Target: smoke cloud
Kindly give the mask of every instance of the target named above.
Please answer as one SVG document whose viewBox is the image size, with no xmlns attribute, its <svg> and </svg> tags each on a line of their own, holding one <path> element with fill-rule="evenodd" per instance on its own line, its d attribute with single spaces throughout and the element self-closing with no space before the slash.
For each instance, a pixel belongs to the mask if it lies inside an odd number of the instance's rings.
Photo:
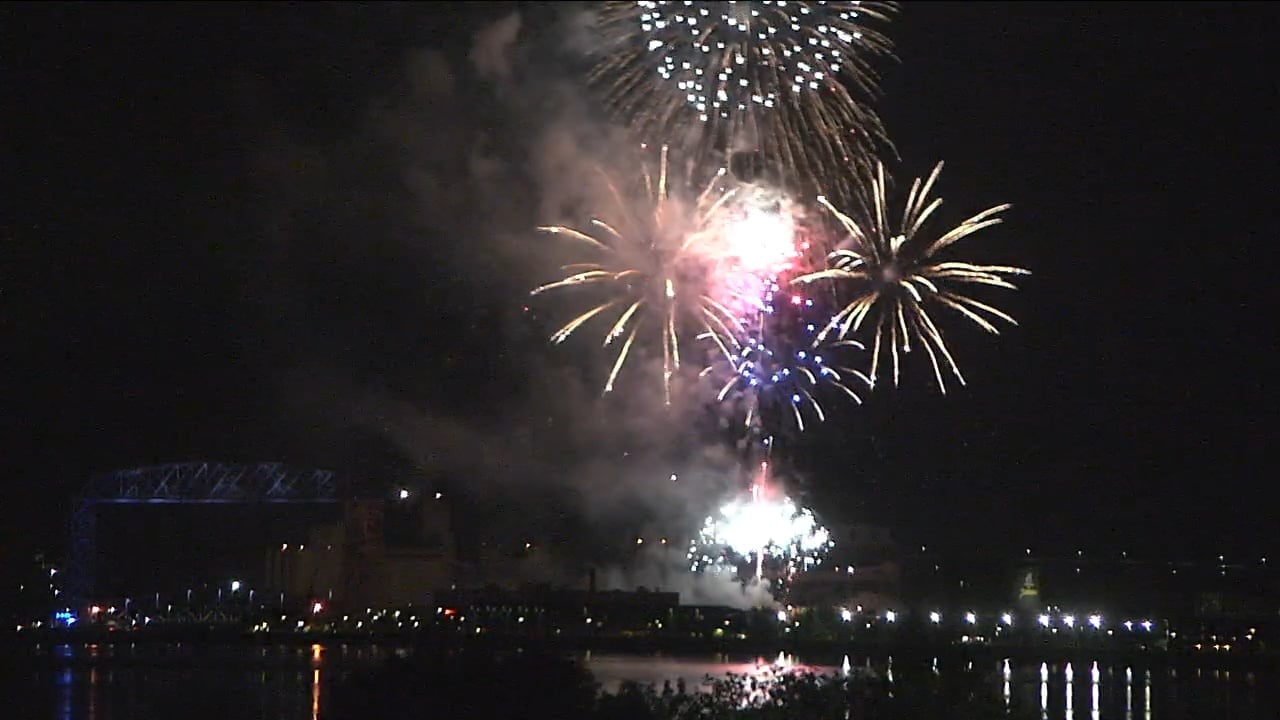
<svg viewBox="0 0 1280 720">
<path fill-rule="evenodd" d="M 257 166 L 260 189 L 270 200 L 252 288 L 272 311 L 263 320 L 293 339 L 297 363 L 279 384 L 283 414 L 316 437 L 338 438 L 355 430 L 375 433 L 431 482 L 467 499 L 472 517 L 459 521 L 485 528 L 472 544 L 486 548 L 546 547 L 537 557 L 492 564 L 507 579 L 577 585 L 587 565 L 599 566 L 609 587 L 677 589 L 686 602 L 743 605 L 764 601 L 723 577 L 691 577 L 683 558 L 684 544 L 737 476 L 734 453 L 708 433 L 690 431 L 706 418 L 692 388 L 678 388 L 673 408 L 664 407 L 653 369 L 607 398 L 600 397 L 597 364 L 583 359 L 592 347 L 545 348 L 548 329 L 526 306 L 528 289 L 547 278 L 563 260 L 535 227 L 584 217 L 604 190 L 593 179 L 596 166 L 616 159 L 627 142 L 620 130 L 602 121 L 580 80 L 548 47 L 586 44 L 579 10 L 567 9 L 564 16 L 536 26 L 517 11 L 474 29 L 466 53 L 410 48 L 389 90 L 375 94 L 352 133 L 328 144 L 298 140 L 293 128 L 274 127 L 262 140 Z M 671 538 L 671 549 L 635 556 L 634 537 Z M 573 543 L 548 539 L 568 528 L 577 535 Z"/>
</svg>

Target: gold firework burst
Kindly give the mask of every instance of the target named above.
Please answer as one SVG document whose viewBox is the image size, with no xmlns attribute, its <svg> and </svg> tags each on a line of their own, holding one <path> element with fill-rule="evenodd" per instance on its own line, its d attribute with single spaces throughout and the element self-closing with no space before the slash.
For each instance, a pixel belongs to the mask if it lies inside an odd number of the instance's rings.
<svg viewBox="0 0 1280 720">
<path fill-rule="evenodd" d="M 1007 204 L 995 206 L 973 216 L 930 241 L 921 235 L 928 219 L 943 204 L 940 198 L 929 200 L 929 195 L 944 165 L 940 162 L 923 184 L 918 177 L 912 185 L 897 232 L 890 230 L 884 167 L 879 164 L 872 185 L 872 219 L 865 228 L 821 196 L 818 201 L 829 210 L 848 234 L 847 247 L 829 254 L 829 268 L 795 278 L 796 284 L 828 279 L 837 281 L 853 297 L 835 314 L 816 339 L 821 342 L 833 331 L 841 338 L 866 326 L 872 334 L 871 381 L 875 383 L 886 345 L 892 361 L 894 385 L 899 384 L 900 356 L 919 346 L 929 357 L 938 387 L 945 394 L 944 368 L 963 385 L 965 380 L 941 331 L 930 313 L 930 306 L 948 307 L 990 333 L 999 334 L 994 319 L 1017 325 L 1009 314 L 970 295 L 962 286 L 984 286 L 1016 290 L 1009 277 L 1031 274 L 1025 268 L 1003 265 L 984 265 L 940 258 L 939 254 L 967 236 L 1003 222 L 999 215 L 1011 207 Z"/>
<path fill-rule="evenodd" d="M 651 170 L 652 162 L 641 163 L 639 192 L 626 192 L 635 182 L 620 182 L 615 174 L 599 169 L 611 206 L 591 219 L 589 232 L 566 226 L 544 226 L 537 229 L 572 241 L 591 254 L 591 259 L 562 266 L 560 278 L 532 289 L 531 295 L 573 290 L 582 291 L 589 305 L 552 334 L 550 340 L 558 345 L 597 319 L 606 321 L 603 348 L 618 347 L 602 392 L 611 393 L 637 342 L 660 345 L 663 362 L 662 384 L 666 402 L 670 405 L 672 377 L 681 365 L 681 350 L 687 330 L 716 337 L 724 344 L 736 344 L 735 314 L 708 291 L 708 277 L 715 272 L 702 248 L 716 216 L 736 192 L 725 181 L 722 169 L 699 192 L 689 192 L 692 185 L 682 179 L 672 187 L 667 146 L 659 154 L 657 172 Z"/>
</svg>

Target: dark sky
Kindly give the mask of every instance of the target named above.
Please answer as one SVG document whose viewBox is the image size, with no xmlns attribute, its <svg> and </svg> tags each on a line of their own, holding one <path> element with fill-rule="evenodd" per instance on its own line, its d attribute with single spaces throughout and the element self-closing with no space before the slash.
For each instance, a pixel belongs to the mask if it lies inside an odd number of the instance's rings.
<svg viewBox="0 0 1280 720">
<path fill-rule="evenodd" d="M 0 496 L 6 544 L 60 545 L 70 496 L 93 471 L 196 458 L 344 464 L 395 453 L 298 408 L 297 393 L 322 398 L 340 392 L 326 386 L 376 387 L 439 416 L 464 414 L 476 423 L 530 377 L 508 367 L 528 338 L 512 336 L 505 315 L 523 301 L 512 282 L 455 272 L 468 237 L 426 231 L 409 221 L 397 159 L 357 140 L 375 102 L 407 93 L 406 51 L 435 44 L 462 58 L 476 28 L 505 9 L 490 3 L 453 17 L 429 4 L 329 5 L 7 5 L 2 9 L 4 189 L 0 223 L 3 434 L 9 447 Z M 1253 554 L 1276 543 L 1270 456 L 1275 400 L 1267 375 L 1278 349 L 1271 313 L 1280 296 L 1267 271 L 1274 256 L 1277 88 L 1266 58 L 1280 13 L 1266 5 L 1047 4 L 910 3 L 892 30 L 901 62 L 886 68 L 882 113 L 908 173 L 924 173 L 944 158 L 940 192 L 953 221 L 1001 201 L 1015 204 L 1004 225 L 969 247 L 1035 270 L 1008 306 L 1023 324 L 996 340 L 959 325 L 950 336 L 971 386 L 943 398 L 916 384 L 875 398 L 808 441 L 796 463 L 809 469 L 808 487 L 820 512 L 889 521 L 909 536 L 956 545 L 1128 548 L 1206 556 L 1223 551 Z M 518 144 L 520 123 L 504 126 L 478 106 L 439 119 L 453 129 L 477 121 L 501 141 Z M 312 157 L 329 157 L 320 189 L 306 184 Z M 484 97 L 463 80 L 453 97 Z M 310 149 L 339 147 L 341 160 Z"/>
</svg>

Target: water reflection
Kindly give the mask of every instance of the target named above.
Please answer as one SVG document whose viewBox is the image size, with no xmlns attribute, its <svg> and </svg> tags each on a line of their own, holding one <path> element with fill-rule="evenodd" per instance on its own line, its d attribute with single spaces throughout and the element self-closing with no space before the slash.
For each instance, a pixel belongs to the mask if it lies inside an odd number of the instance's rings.
<svg viewBox="0 0 1280 720">
<path fill-rule="evenodd" d="M 1126 666 L 1125 675 L 1125 720 L 1132 720 L 1133 715 L 1132 708 L 1132 669 Z"/>
<path fill-rule="evenodd" d="M 1073 704 L 1073 688 L 1074 672 L 1071 663 L 1067 663 L 1065 671 L 1066 679 L 1066 693 L 1065 697 L 1066 703 L 1066 713 L 1067 717 L 1074 717 Z"/>
<path fill-rule="evenodd" d="M 34 665 L 27 656 L 0 658 L 23 670 L 12 672 L 0 666 L 0 677 L 35 677 L 35 689 L 2 695 L 10 705 L 0 717 L 42 717 L 57 720 L 119 720 L 123 718 L 180 717 L 186 720 L 246 720 L 266 717 L 284 720 L 318 720 L 324 716 L 332 682 L 352 667 L 401 654 L 401 648 L 319 644 L 296 646 L 239 646 L 145 645 L 123 646 L 46 646 L 38 651 Z M 1153 672 L 1145 667 L 1082 659 L 1057 663 L 995 658 L 972 665 L 994 701 L 998 692 L 1006 712 L 1013 716 L 1033 707 L 1038 689 L 1041 720 L 1074 720 L 1088 716 L 1089 720 L 1169 720 L 1185 717 L 1230 717 L 1246 720 L 1280 717 L 1280 676 L 1270 669 L 1247 672 L 1205 669 L 1197 680 L 1194 668 Z M 605 690 L 616 690 L 624 679 L 661 686 L 665 679 L 699 691 L 706 676 L 745 675 L 762 687 L 791 671 L 877 676 L 901 697 L 901 684 L 921 675 L 940 677 L 947 688 L 953 675 L 971 666 L 968 660 L 937 658 L 915 660 L 901 656 L 873 658 L 856 654 L 836 654 L 816 664 L 786 653 L 756 657 L 719 654 L 696 657 L 602 655 L 597 653 L 581 656 Z M 1075 699 L 1076 667 L 1087 661 L 1088 694 L 1080 687 L 1080 702 Z M 1161 697 L 1161 712 L 1155 712 L 1154 697 Z"/>
<path fill-rule="evenodd" d="M 1100 673 L 1096 661 L 1092 664 L 1090 676 L 1091 694 L 1091 709 L 1090 714 L 1091 720 L 1100 720 L 1100 709 L 1099 705 L 1100 695 Z"/>
<path fill-rule="evenodd" d="M 99 680 L 97 667 L 95 666 L 90 668 L 88 675 L 88 694 L 86 720 L 97 720 L 99 707 L 98 702 L 98 686 Z"/>
<path fill-rule="evenodd" d="M 311 688 L 311 716 L 312 720 L 319 720 L 320 716 L 321 677 L 321 669 L 315 668 L 312 673 Z"/>
<path fill-rule="evenodd" d="M 1145 720 L 1151 720 L 1152 716 L 1151 691 L 1151 673 L 1149 669 L 1145 671 L 1144 688 L 1144 716 Z"/>
<path fill-rule="evenodd" d="M 311 663 L 313 667 L 311 682 L 311 720 L 319 720 L 320 716 L 321 674 L 320 664 L 322 663 L 324 648 L 318 644 L 311 645 Z"/>
<path fill-rule="evenodd" d="M 1042 720 L 1047 720 L 1048 716 L 1048 708 L 1049 688 L 1048 686 L 1049 672 L 1047 663 L 1042 663 L 1040 667 L 1040 698 L 1041 716 Z"/>
<path fill-rule="evenodd" d="M 55 681 L 57 687 L 55 717 L 59 720 L 73 720 L 73 695 L 74 677 L 70 668 L 59 671 Z"/>
<path fill-rule="evenodd" d="M 1002 693 L 1005 707 L 1007 712 L 1010 705 L 1011 687 L 1011 670 L 1009 660 L 1007 658 L 1002 661 Z"/>
</svg>

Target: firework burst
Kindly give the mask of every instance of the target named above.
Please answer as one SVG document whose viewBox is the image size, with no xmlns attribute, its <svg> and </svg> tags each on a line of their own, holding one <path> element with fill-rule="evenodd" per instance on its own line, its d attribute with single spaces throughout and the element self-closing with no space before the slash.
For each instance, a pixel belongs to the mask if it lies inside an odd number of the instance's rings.
<svg viewBox="0 0 1280 720">
<path fill-rule="evenodd" d="M 842 339 L 866 325 L 873 336 L 870 380 L 873 384 L 886 354 L 891 358 L 894 385 L 899 383 L 901 355 L 922 347 L 929 358 L 939 390 L 946 392 L 945 374 L 950 374 L 963 385 L 965 380 L 941 332 L 930 313 L 930 306 L 942 306 L 957 312 L 989 333 L 999 334 L 993 319 L 1017 325 L 1009 314 L 973 297 L 960 286 L 985 286 L 1016 290 L 1009 277 L 1029 274 L 1029 270 L 1005 265 L 982 265 L 939 258 L 939 254 L 973 233 L 1003 222 L 998 215 L 1011 207 L 1008 203 L 984 210 L 930 241 L 921 236 L 926 222 L 943 201 L 928 197 L 943 167 L 940 162 L 925 182 L 915 179 L 908 196 L 898 232 L 890 230 L 884 167 L 879 165 L 872 186 L 872 221 L 864 228 L 821 196 L 818 201 L 832 213 L 847 234 L 846 247 L 829 255 L 830 268 L 796 277 L 794 283 L 805 284 L 828 278 L 840 282 L 853 295 L 819 332 L 815 342 L 824 343 L 832 333 Z"/>
<path fill-rule="evenodd" d="M 879 90 L 871 59 L 892 54 L 890 40 L 874 28 L 888 21 L 898 7 L 892 2 L 605 2 L 599 25 L 606 47 L 591 79 L 603 89 L 607 106 L 633 126 L 643 138 L 690 137 L 685 147 L 698 156 L 725 149 L 757 151 L 783 170 L 787 180 L 844 191 L 850 164 L 868 173 L 876 147 L 888 144 L 881 121 L 868 104 Z"/>
<path fill-rule="evenodd" d="M 798 572 L 816 566 L 833 546 L 829 531 L 819 523 L 812 511 L 797 504 L 788 496 L 772 496 L 765 479 L 769 465 L 762 462 L 760 478 L 752 485 L 749 495 L 735 498 L 724 504 L 715 515 L 707 517 L 698 538 L 691 543 L 687 555 L 692 572 L 717 571 L 732 568 L 735 572 L 741 563 L 753 563 L 756 578 L 761 580 L 767 566 L 776 581 L 784 581 Z"/>
<path fill-rule="evenodd" d="M 560 278 L 532 289 L 533 295 L 574 290 L 582 292 L 588 306 L 550 336 L 557 345 L 598 319 L 606 324 L 603 347 L 617 347 L 603 392 L 610 393 L 637 344 L 660 347 L 663 364 L 663 387 L 669 405 L 672 379 L 681 366 L 686 334 L 710 338 L 726 349 L 737 346 L 744 315 L 759 295 L 757 273 L 788 257 L 791 249 L 766 235 L 750 235 L 757 242 L 733 244 L 725 238 L 738 236 L 727 232 L 744 213 L 750 213 L 748 195 L 730 181 L 722 168 L 699 190 L 683 176 L 673 183 L 667 147 L 661 148 L 655 173 L 651 163 L 642 163 L 638 191 L 603 170 L 599 171 L 610 200 L 610 208 L 591 220 L 589 232 L 566 226 L 546 226 L 538 229 L 571 241 L 591 254 L 591 259 L 562 266 Z"/>
<path fill-rule="evenodd" d="M 864 372 L 850 366 L 852 353 L 865 349 L 857 340 L 827 339 L 815 347 L 809 341 L 823 328 L 821 321 L 809 322 L 802 316 L 795 320 L 788 318 L 779 323 L 787 332 L 764 332 L 771 322 L 763 323 L 750 330 L 733 349 L 719 346 L 701 375 L 719 383 L 715 400 L 719 403 L 741 398 L 745 403 L 744 422 L 748 427 L 761 426 L 763 436 L 773 436 L 780 428 L 781 422 L 793 422 L 797 431 L 804 432 L 812 421 L 822 422 L 827 419 L 822 397 L 829 391 L 839 397 L 861 405 L 860 389 L 871 386 L 871 380 Z M 813 309 L 813 300 L 794 295 L 782 309 L 787 315 Z"/>
<path fill-rule="evenodd" d="M 814 251 L 802 212 L 782 194 L 757 186 L 740 187 L 738 201 L 727 207 L 716 231 L 722 283 L 732 292 L 736 334 L 722 337 L 705 332 L 700 339 L 709 340 L 708 362 L 700 375 L 714 383 L 717 403 L 733 403 L 748 428 L 757 428 L 762 436 L 770 436 L 792 423 L 802 433 L 811 422 L 826 420 L 821 397 L 828 388 L 855 402 L 862 402 L 855 388 L 870 381 L 865 374 L 849 367 L 849 355 L 861 346 L 857 341 L 840 339 L 822 343 L 815 351 L 813 339 L 827 319 L 824 303 L 783 288 L 794 275 L 823 257 Z"/>
</svg>

